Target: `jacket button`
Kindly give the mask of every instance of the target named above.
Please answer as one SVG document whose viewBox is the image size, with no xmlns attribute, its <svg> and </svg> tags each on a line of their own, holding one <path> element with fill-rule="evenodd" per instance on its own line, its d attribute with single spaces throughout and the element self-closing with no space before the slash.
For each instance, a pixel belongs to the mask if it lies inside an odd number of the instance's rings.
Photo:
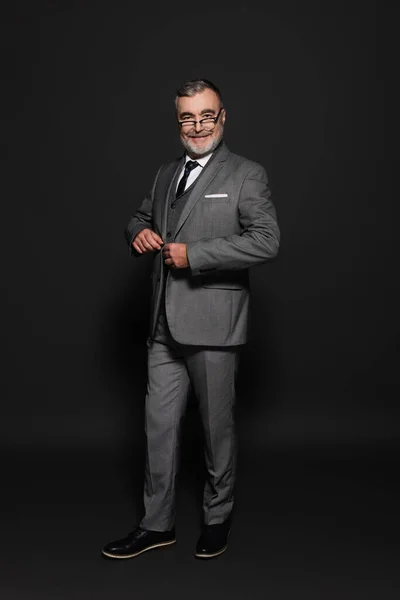
<svg viewBox="0 0 400 600">
<path fill-rule="evenodd" d="M 160 276 L 157 276 L 157 282 L 159 282 L 161 278 Z"/>
<path fill-rule="evenodd" d="M 175 203 L 171 203 L 171 208 L 174 209 L 175 209 L 176 205 Z"/>
<path fill-rule="evenodd" d="M 167 237 L 171 237 L 171 232 L 167 232 Z"/>
</svg>

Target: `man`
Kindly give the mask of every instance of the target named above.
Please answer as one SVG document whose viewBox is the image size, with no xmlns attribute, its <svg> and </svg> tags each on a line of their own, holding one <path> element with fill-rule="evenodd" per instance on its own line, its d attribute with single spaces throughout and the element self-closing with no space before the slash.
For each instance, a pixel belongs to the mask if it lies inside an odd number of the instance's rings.
<svg viewBox="0 0 400 600">
<path fill-rule="evenodd" d="M 105 556 L 116 558 L 130 558 L 150 549 L 175 543 L 175 482 L 178 468 L 180 426 L 191 385 L 197 398 L 205 436 L 205 461 L 208 474 L 203 497 L 204 524 L 194 555 L 199 558 L 212 558 L 225 552 L 231 527 L 236 463 L 236 446 L 234 422 L 235 384 L 239 348 L 247 339 L 249 303 L 249 268 L 274 258 L 278 251 L 280 234 L 265 171 L 260 165 L 230 152 L 223 141 L 226 113 L 219 89 L 208 80 L 191 80 L 178 90 L 175 102 L 180 138 L 186 152 L 182 158 L 161 166 L 154 181 L 152 189 L 126 227 L 126 237 L 132 253 L 137 256 L 154 253 L 150 329 L 148 340 L 148 380 L 145 407 L 145 427 L 147 442 L 144 494 L 145 513 L 138 527 L 125 538 L 108 544 L 102 549 Z"/>
</svg>

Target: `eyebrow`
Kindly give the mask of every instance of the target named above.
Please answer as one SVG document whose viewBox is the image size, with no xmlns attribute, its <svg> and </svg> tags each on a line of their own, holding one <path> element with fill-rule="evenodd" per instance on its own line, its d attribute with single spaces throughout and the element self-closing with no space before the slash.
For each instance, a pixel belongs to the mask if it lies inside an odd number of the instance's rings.
<svg viewBox="0 0 400 600">
<path fill-rule="evenodd" d="M 208 113 L 214 113 L 215 115 L 216 111 L 214 109 L 206 108 L 201 111 L 200 114 L 201 115 Z M 196 116 L 192 113 L 188 112 L 183 112 L 182 114 L 181 112 L 180 118 L 186 117 L 187 116 L 192 117 Z"/>
</svg>

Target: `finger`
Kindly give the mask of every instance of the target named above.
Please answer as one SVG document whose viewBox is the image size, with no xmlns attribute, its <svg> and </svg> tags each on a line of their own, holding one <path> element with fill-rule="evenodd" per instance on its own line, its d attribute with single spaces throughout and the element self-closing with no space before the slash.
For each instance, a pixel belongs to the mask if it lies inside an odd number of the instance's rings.
<svg viewBox="0 0 400 600">
<path fill-rule="evenodd" d="M 153 247 L 149 243 L 146 238 L 147 237 L 144 237 L 140 239 L 140 240 L 144 248 L 148 251 L 154 250 L 153 249 Z"/>
<path fill-rule="evenodd" d="M 159 244 L 156 240 L 154 236 L 153 231 L 146 236 L 146 241 L 151 245 L 152 249 L 159 249 L 161 248 Z"/>
<path fill-rule="evenodd" d="M 153 233 L 153 239 L 159 244 L 163 244 L 163 240 L 162 239 L 159 235 L 154 232 Z"/>
<path fill-rule="evenodd" d="M 142 245 L 137 238 L 133 244 L 133 246 L 141 255 L 144 251 L 144 249 Z"/>
<path fill-rule="evenodd" d="M 169 258 L 164 261 L 166 265 L 171 266 L 175 265 L 174 264 L 174 261 L 170 258 Z"/>
</svg>

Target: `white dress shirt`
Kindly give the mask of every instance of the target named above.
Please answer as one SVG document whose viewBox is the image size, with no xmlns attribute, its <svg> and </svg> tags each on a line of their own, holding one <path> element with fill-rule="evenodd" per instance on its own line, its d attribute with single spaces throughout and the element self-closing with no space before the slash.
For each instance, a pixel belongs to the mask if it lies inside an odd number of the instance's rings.
<svg viewBox="0 0 400 600">
<path fill-rule="evenodd" d="M 200 158 L 194 159 L 190 158 L 186 153 L 185 158 L 185 163 L 180 174 L 178 178 L 176 189 L 177 189 L 180 181 L 184 173 L 186 163 L 190 160 L 196 160 L 200 166 L 196 166 L 190 173 L 186 183 L 185 190 L 196 180 L 211 157 L 213 153 L 207 155 Z"/>
</svg>

